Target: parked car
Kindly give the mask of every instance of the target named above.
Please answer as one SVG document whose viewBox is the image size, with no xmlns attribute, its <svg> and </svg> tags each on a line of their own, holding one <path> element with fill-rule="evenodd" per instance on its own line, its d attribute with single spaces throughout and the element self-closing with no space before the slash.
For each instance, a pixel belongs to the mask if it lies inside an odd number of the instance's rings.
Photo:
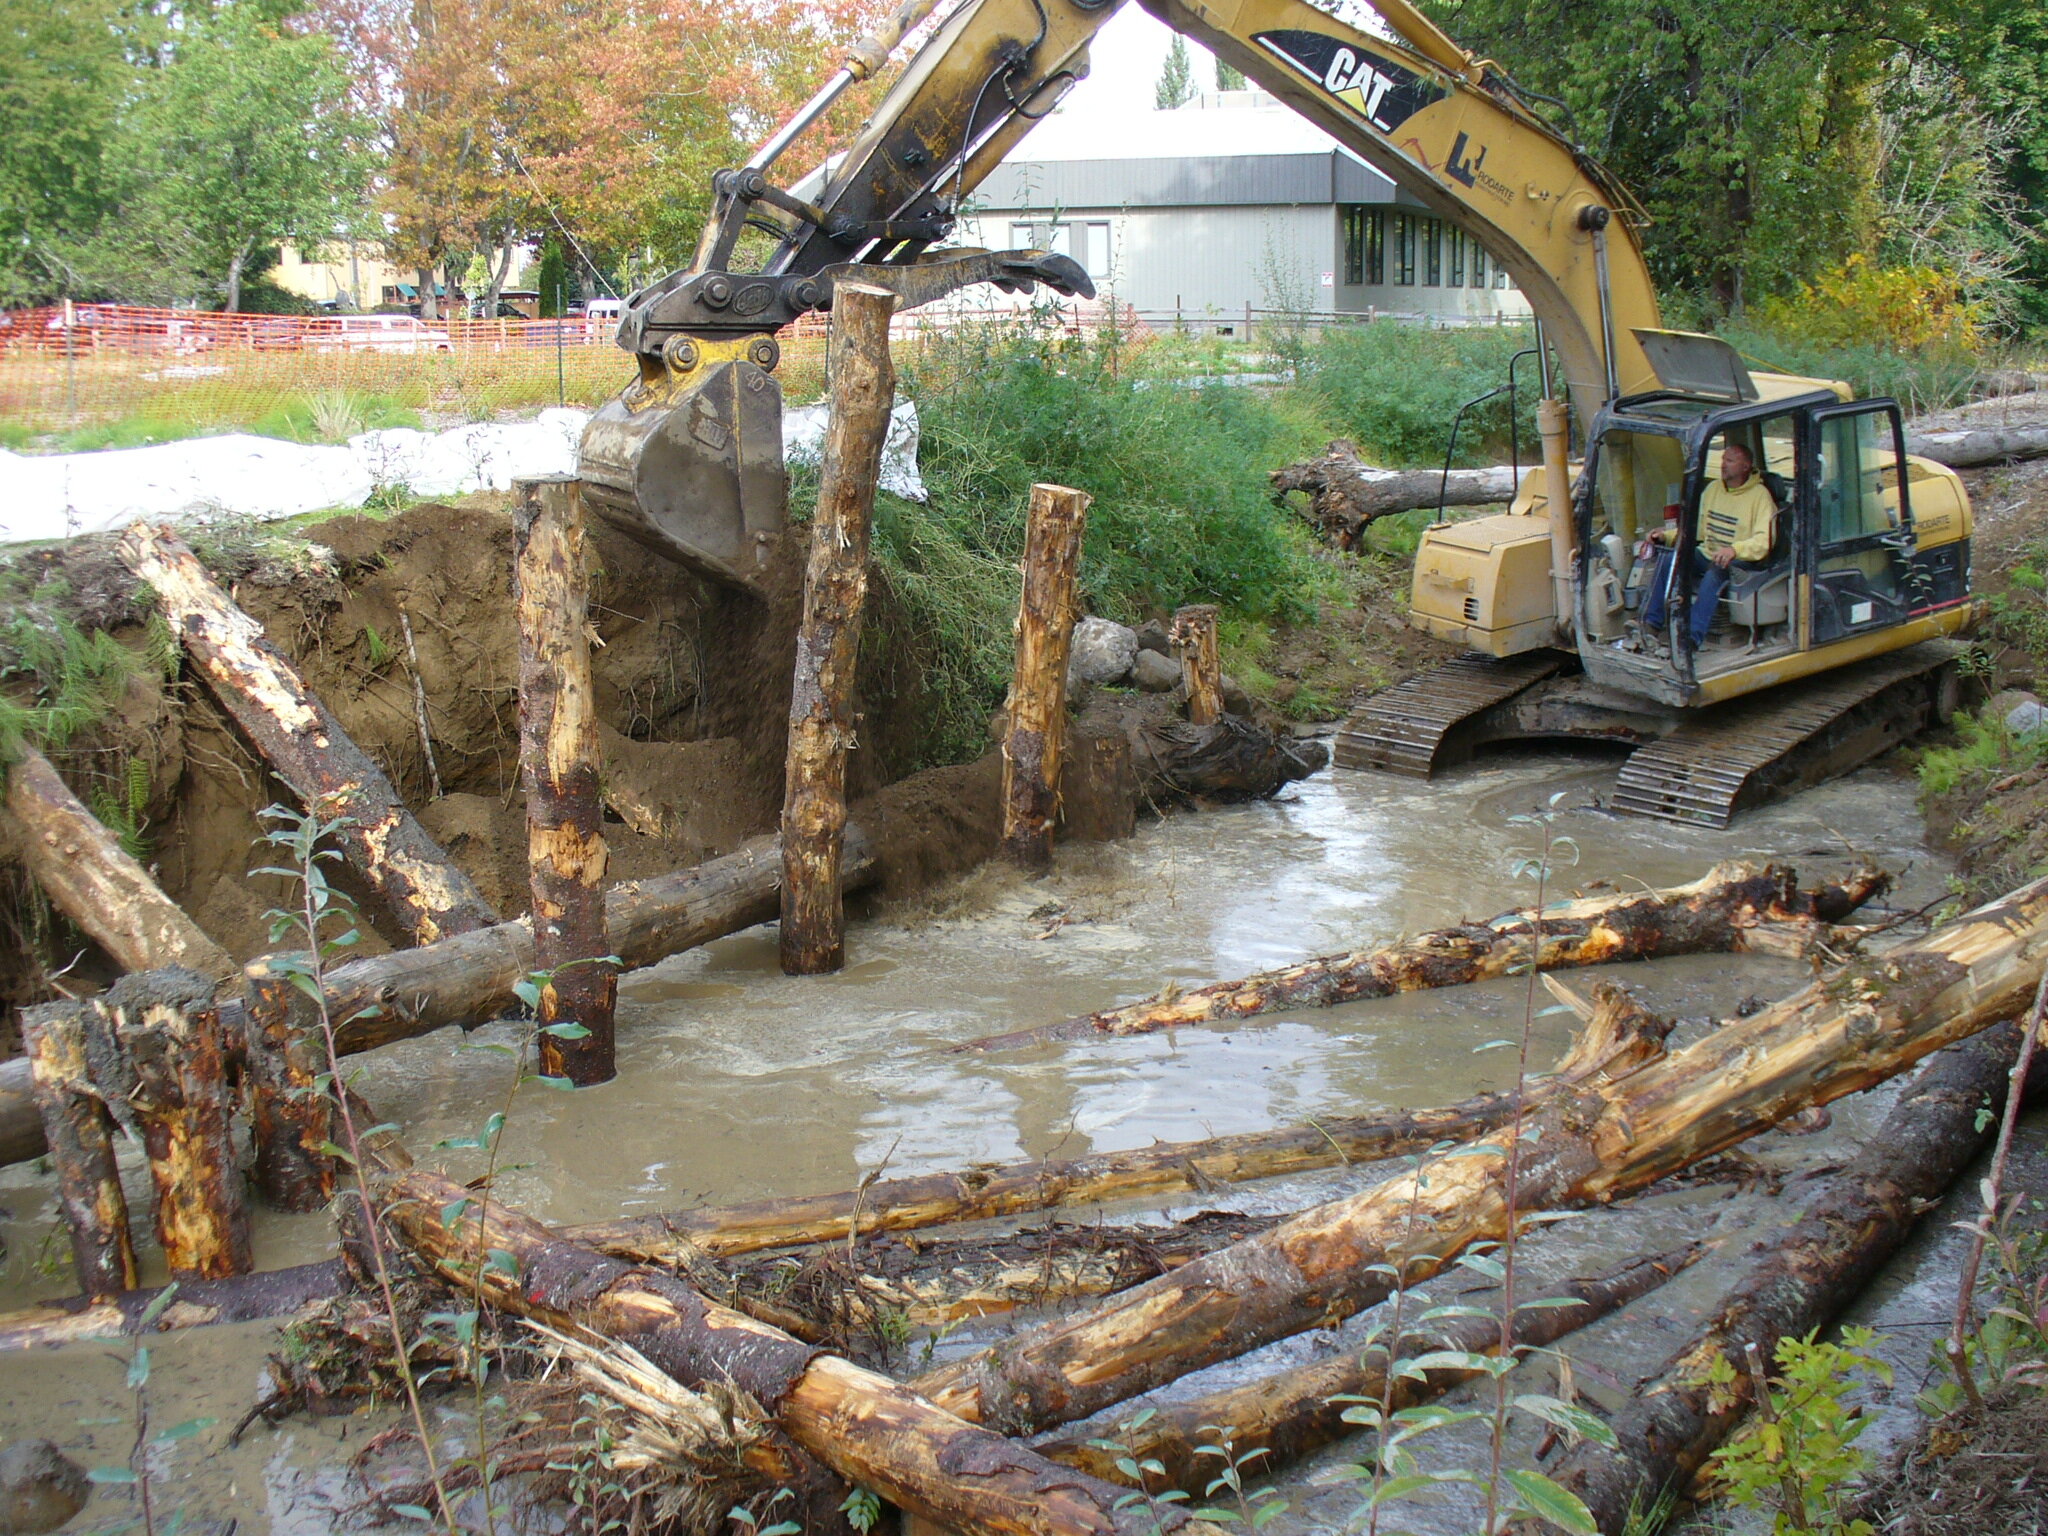
<svg viewBox="0 0 2048 1536">
<path fill-rule="evenodd" d="M 317 351 L 355 350 L 394 353 L 452 352 L 452 342 L 448 332 L 429 327 L 417 318 L 407 315 L 369 314 L 342 316 L 324 322 L 307 338 L 307 348 Z"/>
</svg>

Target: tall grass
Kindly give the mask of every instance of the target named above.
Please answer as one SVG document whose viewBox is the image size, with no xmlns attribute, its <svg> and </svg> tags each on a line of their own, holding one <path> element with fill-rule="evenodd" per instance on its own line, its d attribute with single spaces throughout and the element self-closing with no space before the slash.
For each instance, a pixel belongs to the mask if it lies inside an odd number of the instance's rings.
<svg viewBox="0 0 2048 1536">
<path fill-rule="evenodd" d="M 1342 425 L 1342 434 L 1357 441 L 1370 461 L 1390 467 L 1418 467 L 1443 463 L 1453 419 L 1464 404 L 1507 382 L 1510 358 L 1534 342 L 1530 326 L 1428 329 L 1402 324 L 1377 323 L 1328 331 L 1304 353 L 1302 381 L 1326 415 Z M 1468 413 L 1459 434 L 1457 464 L 1489 464 L 1506 461 L 1511 438 L 1508 396 L 1501 395 Z M 1524 460 L 1535 455 L 1534 404 L 1541 388 L 1533 357 L 1518 368 L 1520 430 Z"/>
<path fill-rule="evenodd" d="M 1898 398 L 1908 415 L 1945 408 L 1966 402 L 1980 392 L 1986 360 L 1983 356 L 1955 345 L 1936 345 L 1908 351 L 1880 344 L 1833 344 L 1796 337 L 1750 325 L 1724 323 L 1718 332 L 1756 369 L 1848 383 L 1857 399 L 1884 396 Z"/>
</svg>

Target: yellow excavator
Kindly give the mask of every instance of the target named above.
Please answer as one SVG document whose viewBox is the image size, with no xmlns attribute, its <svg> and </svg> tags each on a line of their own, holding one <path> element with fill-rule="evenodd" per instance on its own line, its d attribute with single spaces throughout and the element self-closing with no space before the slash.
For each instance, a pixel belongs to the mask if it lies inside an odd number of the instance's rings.
<svg viewBox="0 0 2048 1536">
<path fill-rule="evenodd" d="M 1504 513 L 1435 524 L 1416 554 L 1410 622 L 1468 652 L 1372 699 L 1339 732 L 1338 765 L 1426 776 L 1490 741 L 1557 736 L 1631 746 L 1612 803 L 1622 811 L 1720 826 L 1739 808 L 1855 766 L 1954 709 L 1958 631 L 1971 620 L 1969 502 L 1954 471 L 1907 454 L 1897 402 L 1853 399 L 1842 384 L 1753 371 L 1719 338 L 1664 330 L 1638 238 L 1645 215 L 1610 175 L 1553 127 L 1503 69 L 1464 50 L 1405 0 L 1369 0 L 1392 36 L 1373 35 L 1300 0 L 1140 0 L 1170 28 L 1196 39 L 1485 247 L 1525 293 L 1537 318 L 1542 456 Z M 714 177 L 714 207 L 692 266 L 629 296 L 618 335 L 639 376 L 591 420 L 581 447 L 586 494 L 604 515 L 648 544 L 728 584 L 751 586 L 785 517 L 777 329 L 830 302 L 840 280 L 879 283 L 912 309 L 975 283 L 1091 294 L 1081 267 L 1057 253 L 945 247 L 966 197 L 1086 71 L 1090 40 L 1124 0 L 960 0 L 932 28 L 843 157 L 801 191 L 772 181 L 774 163 L 848 88 L 876 73 L 937 0 L 908 0 L 745 165 Z M 1701 497 L 1732 446 L 1744 448 L 1776 504 L 1768 553 L 1732 572 L 1704 643 L 1693 644 Z M 768 254 L 734 271 L 747 229 Z M 1668 614 L 1662 633 L 1643 633 L 1644 609 Z"/>
</svg>

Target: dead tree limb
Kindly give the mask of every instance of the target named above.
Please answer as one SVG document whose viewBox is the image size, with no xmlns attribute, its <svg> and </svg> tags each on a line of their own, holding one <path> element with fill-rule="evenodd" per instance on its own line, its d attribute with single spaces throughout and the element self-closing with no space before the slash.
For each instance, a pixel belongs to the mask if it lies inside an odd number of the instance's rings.
<svg viewBox="0 0 2048 1536">
<path fill-rule="evenodd" d="M 1999 427 L 1980 427 L 1910 432 L 1907 437 L 1907 451 L 1957 469 L 2048 456 L 2048 424 L 2036 423 Z"/>
<path fill-rule="evenodd" d="M 1092 1435 L 1086 1430 L 1035 1444 L 1039 1454 L 1112 1482 L 1130 1482 L 1115 1466 L 1120 1455 L 1162 1464 L 1150 1482 L 1202 1495 L 1220 1471 L 1217 1457 L 1198 1448 L 1215 1444 L 1214 1425 L 1226 1428 L 1240 1457 L 1261 1449 L 1260 1476 L 1358 1430 L 1342 1417 L 1351 1400 L 1382 1401 L 1389 1353 L 1385 1343 L 1339 1349 L 1329 1357 L 1236 1386 L 1161 1406 L 1138 1428 Z M 1552 1288 L 1560 1300 L 1570 1298 L 1576 1306 L 1533 1309 L 1516 1323 L 1516 1343 L 1523 1348 L 1544 1348 L 1653 1290 L 1700 1257 L 1703 1249 L 1695 1245 L 1662 1255 L 1635 1258 L 1597 1278 L 1570 1280 Z M 1394 1359 L 1413 1359 L 1435 1351 L 1498 1354 L 1501 1328 L 1496 1315 L 1448 1318 L 1433 1328 L 1406 1333 L 1391 1352 Z M 1396 1409 L 1427 1400 L 1479 1374 L 1475 1369 L 1438 1366 L 1396 1379 L 1390 1407 Z M 1109 1452 L 1090 1442 L 1097 1438 L 1117 1438 L 1126 1449 Z M 1429 1298 L 1415 1297 L 1417 1308 L 1428 1306 Z"/>
<path fill-rule="evenodd" d="M 1088 1203 L 1143 1198 L 1378 1159 L 1484 1134 L 1503 1124 L 1512 1112 L 1511 1096 L 1489 1093 L 1450 1107 L 1328 1120 L 1309 1125 L 1085 1156 L 890 1180 L 835 1194 L 763 1201 L 708 1210 L 626 1218 L 568 1228 L 564 1235 L 614 1254 L 654 1263 L 675 1263 L 696 1252 L 725 1257 L 771 1248 L 841 1241 L 852 1235 L 901 1231 Z M 1671 1024 L 1646 1012 L 1617 987 L 1604 990 L 1590 1020 L 1550 1078 L 1534 1081 L 1530 1100 L 1540 1102 L 1575 1083 L 1633 1068 L 1658 1057 Z"/>
<path fill-rule="evenodd" d="M 190 549 L 167 528 L 137 523 L 118 541 L 121 557 L 148 586 L 215 696 L 304 806 L 326 817 L 347 818 L 334 839 L 349 863 L 375 889 L 418 944 L 483 928 L 498 921 L 476 888 L 415 820 L 382 770 L 350 737 L 261 629 L 208 575 Z"/>
<path fill-rule="evenodd" d="M 1634 1392 L 1610 1422 L 1619 1443 L 1613 1450 L 1583 1441 L 1552 1473 L 1586 1502 L 1604 1533 L 1620 1536 L 1634 1507 L 1651 1508 L 1666 1488 L 1681 1493 L 1746 1411 L 1752 1394 L 1748 1373 L 1739 1368 L 1746 1347 L 1754 1345 L 1767 1361 L 1781 1338 L 1802 1336 L 1830 1320 L 1884 1264 L 1911 1232 L 1920 1214 L 1969 1166 L 1991 1130 L 1980 1118 L 1987 1103 L 1997 1112 L 2020 1041 L 2019 1028 L 2008 1023 L 1943 1050 L 1921 1072 L 1856 1158 L 1824 1180 L 1794 1227 L 1757 1234 L 1750 1270 L 1698 1334 Z M 1732 1382 L 1709 1384 L 1708 1371 L 1724 1356 L 1739 1367 Z"/>
<path fill-rule="evenodd" d="M 1732 1021 L 1684 1051 L 1561 1094 L 1502 1140 L 1516 1148 L 1523 1212 L 1616 1199 L 1739 1142 L 1809 1104 L 1822 1104 L 1881 1082 L 1943 1047 L 2012 1015 L 2032 992 L 2048 953 L 2048 880 L 2041 880 L 1881 957 L 1862 959 L 1748 1019 Z M 1083 1417 L 1203 1366 L 1352 1313 L 1385 1297 L 1393 1273 L 1412 1283 L 1434 1273 L 1470 1244 L 1504 1234 L 1508 1148 L 1483 1142 L 1286 1221 L 1270 1233 L 1205 1257 L 1088 1311 L 1020 1334 L 914 1382 L 932 1401 L 968 1419 L 1024 1435 Z"/>
<path fill-rule="evenodd" d="M 758 1401 L 798 1446 L 850 1483 L 866 1486 L 906 1511 L 954 1529 L 1045 1536 L 1150 1536 L 1154 1515 L 1116 1506 L 1122 1491 L 1081 1474 L 1055 1467 L 1021 1446 L 952 1418 L 893 1381 L 800 1342 L 774 1328 L 712 1303 L 670 1275 L 629 1265 L 558 1237 L 536 1222 L 493 1202 L 475 1199 L 463 1186 L 438 1174 L 414 1171 L 390 1186 L 389 1224 L 423 1259 L 464 1289 L 481 1284 L 487 1302 L 515 1315 L 575 1326 L 626 1343 L 686 1387 L 725 1381 Z M 500 1250 L 514 1261 L 509 1272 L 499 1264 L 476 1271 L 475 1255 Z M 1178 1511 L 1166 1511 L 1162 1528 L 1209 1531 Z M 461 1218 L 449 1224 L 440 1214 L 454 1202 L 464 1202 Z"/>
<path fill-rule="evenodd" d="M 224 1279 L 180 1282 L 177 1295 L 153 1322 L 152 1331 L 166 1332 L 221 1323 L 247 1322 L 286 1316 L 308 1303 L 338 1294 L 350 1283 L 342 1262 L 338 1259 L 281 1270 L 253 1273 Z M 163 1288 L 128 1289 L 99 1299 L 80 1296 L 0 1315 L 0 1353 L 108 1339 L 134 1333 Z"/>
<path fill-rule="evenodd" d="M 234 963 L 163 890 L 74 794 L 41 753 L 24 746 L 18 760 L 5 770 L 5 798 L 0 804 L 0 829 L 11 833 L 25 868 L 60 911 L 94 940 L 126 972 L 180 964 L 219 980 L 234 973 Z"/>
<path fill-rule="evenodd" d="M 1442 505 L 1460 507 L 1511 502 L 1517 486 L 1511 466 L 1451 472 L 1447 480 L 1439 470 L 1396 472 L 1366 466 L 1355 443 L 1335 439 L 1320 456 L 1270 472 L 1275 502 L 1294 508 L 1288 493 L 1300 492 L 1308 498 L 1302 514 L 1324 537 L 1341 549 L 1355 549 L 1367 527 L 1383 516 Z"/>
<path fill-rule="evenodd" d="M 1151 1032 L 1223 1019 L 1241 1019 L 1290 1008 L 1321 1007 L 1496 978 L 1528 962 L 1538 914 L 1523 908 L 1482 923 L 1435 930 L 1391 947 L 1326 956 L 1236 981 L 1222 982 L 1061 1022 L 967 1041 L 954 1050 L 1006 1050 L 1060 1041 Z M 1687 953 L 1740 951 L 1752 930 L 1764 925 L 1836 921 L 1888 888 L 1889 876 L 1870 870 L 1802 892 L 1793 870 L 1731 862 L 1717 866 L 1698 882 L 1665 890 L 1583 899 L 1544 909 L 1542 969 L 1552 970 Z"/>
<path fill-rule="evenodd" d="M 781 821 L 783 873 L 778 941 L 781 969 L 790 976 L 834 973 L 844 966 L 844 910 L 838 873 L 846 818 L 846 762 L 857 738 L 855 690 L 877 477 L 894 401 L 895 377 L 889 349 L 889 327 L 897 296 L 877 286 L 841 281 L 834 287 L 827 361 L 831 400 L 797 636 L 786 755 L 785 794 Z"/>
<path fill-rule="evenodd" d="M 529 875 L 536 970 L 544 975 L 537 1014 L 541 1073 L 585 1087 L 615 1076 L 614 1014 L 618 971 L 608 958 L 604 881 L 607 862 L 595 700 L 591 674 L 583 510 L 576 478 L 519 481 L 513 518 L 520 661 L 520 767 L 526 794 Z"/>
<path fill-rule="evenodd" d="M 1072 632 L 1077 612 L 1075 593 L 1087 512 L 1093 498 L 1081 490 L 1041 483 L 1031 488 L 1012 684 L 1006 707 L 1008 728 L 1003 741 L 1003 848 L 1010 859 L 1024 869 L 1041 870 L 1050 865 L 1066 729 L 1066 683 Z"/>
</svg>

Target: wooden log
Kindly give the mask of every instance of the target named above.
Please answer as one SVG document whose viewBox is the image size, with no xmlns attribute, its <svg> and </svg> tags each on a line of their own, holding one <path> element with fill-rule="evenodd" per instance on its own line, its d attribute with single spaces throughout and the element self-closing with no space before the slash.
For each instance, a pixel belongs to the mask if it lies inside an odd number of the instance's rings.
<svg viewBox="0 0 2048 1536">
<path fill-rule="evenodd" d="M 1206 726 L 1175 718 L 1142 722 L 1133 729 L 1133 763 L 1140 790 L 1147 800 L 1158 805 L 1187 801 L 1231 803 L 1272 796 L 1287 784 L 1305 778 L 1328 765 L 1328 749 L 1319 741 L 1298 739 L 1241 716 L 1225 714 Z"/>
<path fill-rule="evenodd" d="M 1168 634 L 1181 662 L 1188 721 L 1195 726 L 1214 725 L 1225 716 L 1217 635 L 1218 607 L 1212 604 L 1193 604 L 1177 609 Z"/>
<path fill-rule="evenodd" d="M 179 964 L 220 980 L 234 973 L 234 963 L 161 889 L 145 869 L 91 813 L 40 753 L 27 746 L 6 773 L 4 802 L 0 802 L 0 828 L 19 851 L 24 867 L 59 910 L 95 941 L 122 970 L 139 971 Z"/>
<path fill-rule="evenodd" d="M 172 1279 L 215 1279 L 247 1273 L 252 1266 L 249 1225 L 233 1140 L 220 1021 L 212 982 L 190 970 L 168 968 L 125 976 L 91 1003 L 123 1065 L 117 1089 L 134 1117 L 146 1151 L 155 1192 L 155 1228 Z M 117 1092 L 115 1073 L 98 1073 L 102 1094 Z"/>
<path fill-rule="evenodd" d="M 845 786 L 847 758 L 857 738 L 855 690 L 860 634 L 864 613 L 873 507 L 880 462 L 894 401 L 895 377 L 889 350 L 889 325 L 897 297 L 877 286 L 843 281 L 834 287 L 828 358 L 831 399 L 796 647 L 786 758 L 785 797 L 781 821 L 783 866 L 778 956 L 785 975 L 836 973 L 844 964 L 844 913 L 838 872 L 846 819 Z"/>
<path fill-rule="evenodd" d="M 1959 469 L 2048 456 L 2048 424 L 2034 423 L 1910 432 L 1907 437 L 1907 452 Z"/>
<path fill-rule="evenodd" d="M 1392 1274 L 1412 1283 L 1433 1274 L 1470 1244 L 1505 1234 L 1509 1148 L 1516 1151 L 1521 1212 L 1613 1200 L 1727 1148 L 1803 1108 L 1862 1090 L 2015 1012 L 2031 994 L 2048 956 L 2048 881 L 2042 879 L 1884 956 L 1860 960 L 1748 1019 L 1731 1021 L 1689 1048 L 1620 1075 L 1607 1074 L 1560 1094 L 1495 1142 L 1471 1143 L 1355 1195 L 1298 1215 L 1263 1235 L 1201 1259 L 1090 1310 L 1034 1329 L 919 1378 L 913 1385 L 948 1411 L 1016 1433 L 1032 1433 L 1085 1416 L 1203 1366 L 1344 1316 L 1384 1298 Z"/>
<path fill-rule="evenodd" d="M 325 818 L 344 818 L 334 837 L 346 860 L 383 898 L 396 918 L 419 944 L 488 927 L 498 920 L 472 883 L 414 819 L 381 769 L 349 736 L 257 624 L 207 574 L 189 548 L 167 528 L 138 523 L 122 535 L 117 548 L 126 564 L 153 590 L 161 608 L 216 697 L 299 801 Z"/>
<path fill-rule="evenodd" d="M 1111 841 L 1127 839 L 1135 833 L 1138 792 L 1130 738 L 1121 728 L 1102 730 L 1069 730 L 1062 756 L 1058 825 L 1059 836 L 1078 841 Z"/>
<path fill-rule="evenodd" d="M 1163 1470 L 1148 1480 L 1151 1492 L 1173 1487 L 1201 1496 L 1221 1470 L 1217 1457 L 1199 1447 L 1216 1444 L 1216 1426 L 1228 1431 L 1238 1456 L 1264 1451 L 1255 1468 L 1260 1476 L 1358 1430 L 1342 1418 L 1351 1401 L 1365 1399 L 1394 1410 L 1420 1403 L 1480 1374 L 1476 1369 L 1439 1365 L 1414 1374 L 1402 1373 L 1387 1394 L 1388 1349 L 1383 1341 L 1342 1349 L 1328 1357 L 1235 1386 L 1158 1406 L 1153 1416 L 1134 1430 L 1100 1426 L 1036 1443 L 1038 1453 L 1111 1482 L 1131 1482 L 1115 1465 L 1120 1456 L 1157 1461 Z M 1548 1288 L 1549 1297 L 1576 1302 L 1576 1306 L 1532 1308 L 1516 1321 L 1517 1348 L 1542 1349 L 1657 1288 L 1702 1256 L 1702 1246 L 1692 1245 L 1666 1254 L 1632 1259 L 1598 1278 L 1572 1280 Z M 1436 1350 L 1498 1355 L 1502 1333 L 1497 1315 L 1456 1317 L 1405 1333 L 1392 1352 L 1395 1359 L 1416 1359 Z M 1123 1450 L 1104 1451 L 1097 1439 L 1118 1439 Z M 1420 1312 L 1433 1298 L 1417 1295 L 1410 1302 Z"/>
<path fill-rule="evenodd" d="M 1538 913 L 1522 908 L 1485 922 L 1437 930 L 1389 947 L 1325 956 L 1235 981 L 1220 982 L 1048 1025 L 983 1037 L 953 1047 L 955 1051 L 1012 1049 L 1069 1040 L 1138 1034 L 1295 1008 L 1326 1007 L 1405 992 L 1472 983 L 1506 975 L 1530 961 Z M 1890 887 L 1888 875 L 1870 870 L 1802 892 L 1792 869 L 1727 862 L 1687 886 L 1580 899 L 1546 908 L 1540 915 L 1542 937 L 1541 969 L 1551 970 L 1690 953 L 1742 951 L 1753 929 L 1772 924 L 1833 923 Z"/>
<path fill-rule="evenodd" d="M 280 1270 L 260 1272 L 218 1280 L 180 1281 L 177 1294 L 152 1323 L 153 1332 L 167 1332 L 222 1323 L 249 1322 L 290 1315 L 306 1304 L 342 1293 L 350 1281 L 339 1259 Z M 110 1339 L 133 1334 L 164 1288 L 126 1290 L 100 1298 L 78 1296 L 0 1315 L 0 1353 Z"/>
<path fill-rule="evenodd" d="M 606 864 L 596 708 L 591 676 L 583 512 L 578 482 L 572 475 L 515 483 L 514 539 L 520 648 L 520 759 L 527 809 L 532 923 L 536 968 L 543 976 L 537 1008 L 540 1071 L 584 1087 L 610 1080 L 616 1073 L 614 1027 L 618 967 L 608 957 L 604 879 Z"/>
<path fill-rule="evenodd" d="M 261 1199 L 278 1210 L 301 1213 L 324 1209 L 334 1194 L 336 1162 L 323 1148 L 336 1142 L 333 1097 L 318 1084 L 328 1065 L 317 1003 L 268 957 L 245 967 L 244 1070 L 255 1155 L 255 1184 Z"/>
<path fill-rule="evenodd" d="M 92 1078 L 87 1049 L 87 1005 L 67 1000 L 24 1009 L 21 1025 L 33 1075 L 35 1098 L 43 1121 L 61 1209 L 67 1226 L 80 1289 L 95 1300 L 134 1288 L 137 1274 L 125 1200 L 115 1156 L 112 1119 Z"/>
<path fill-rule="evenodd" d="M 564 1235 L 620 1256 L 658 1264 L 676 1264 L 697 1253 L 726 1256 L 1082 1204 L 1208 1190 L 1216 1186 L 1389 1157 L 1494 1130 L 1514 1111 L 1511 1095 L 1485 1094 L 1453 1107 L 1323 1120 L 1315 1124 L 1091 1155 L 882 1181 L 837 1194 L 762 1201 L 706 1210 L 631 1217 L 567 1228 Z M 1643 1010 L 1618 988 L 1603 988 L 1585 1026 L 1550 1078 L 1535 1080 L 1529 1097 L 1537 1103 L 1581 1080 L 1635 1068 L 1659 1055 L 1670 1024 Z"/>
<path fill-rule="evenodd" d="M 1458 507 L 1509 503 L 1516 493 L 1516 477 L 1511 466 L 1451 472 L 1447 479 L 1437 470 L 1399 472 L 1376 469 L 1365 464 L 1355 443 L 1335 439 L 1320 456 L 1272 471 L 1268 476 L 1277 502 L 1288 507 L 1290 491 L 1307 496 L 1306 519 L 1339 548 L 1355 550 L 1370 523 L 1388 515 L 1441 505 Z"/>
<path fill-rule="evenodd" d="M 1757 1232 L 1748 1271 L 1700 1331 L 1633 1392 L 1612 1419 L 1617 1448 L 1582 1441 L 1551 1473 L 1586 1502 L 1604 1533 L 1621 1536 L 1633 1508 L 1652 1508 L 1667 1488 L 1681 1494 L 1747 1410 L 1753 1393 L 1743 1354 L 1753 1344 L 1768 1362 L 1781 1339 L 1802 1337 L 1827 1323 L 1876 1274 L 1912 1231 L 1920 1215 L 1968 1168 L 1994 1126 L 2021 1038 L 2019 1027 L 2007 1023 L 1950 1047 L 1927 1064 L 1858 1155 L 1825 1179 L 1792 1228 Z M 1710 1385 L 1707 1373 L 1723 1357 L 1738 1367 L 1734 1381 Z"/>
<path fill-rule="evenodd" d="M 1090 495 L 1080 490 L 1039 483 L 1032 488 L 1028 513 L 1013 678 L 1006 706 L 1008 728 L 1003 741 L 1003 850 L 1009 859 L 1026 870 L 1043 870 L 1050 865 L 1065 733 L 1067 664 L 1077 610 L 1075 592 Z"/>
<path fill-rule="evenodd" d="M 1019 1445 L 951 1418 L 893 1381 L 797 1341 L 779 1330 L 710 1302 L 667 1273 L 637 1268 L 557 1237 L 539 1224 L 438 1174 L 415 1170 L 390 1186 L 389 1223 L 421 1258 L 464 1289 L 480 1284 L 490 1305 L 557 1326 L 572 1324 L 630 1345 L 686 1387 L 725 1381 L 757 1400 L 797 1445 L 849 1482 L 870 1488 L 899 1508 L 954 1529 L 1036 1536 L 1152 1536 L 1154 1514 L 1116 1507 L 1122 1491 L 1079 1473 L 1055 1467 Z M 1210 1530 L 1171 1508 L 1160 1510 L 1161 1530 Z M 475 1267 L 475 1256 L 495 1249 L 510 1256 L 514 1265 Z M 444 1221 L 442 1211 L 465 1200 L 459 1220 Z"/>
</svg>

